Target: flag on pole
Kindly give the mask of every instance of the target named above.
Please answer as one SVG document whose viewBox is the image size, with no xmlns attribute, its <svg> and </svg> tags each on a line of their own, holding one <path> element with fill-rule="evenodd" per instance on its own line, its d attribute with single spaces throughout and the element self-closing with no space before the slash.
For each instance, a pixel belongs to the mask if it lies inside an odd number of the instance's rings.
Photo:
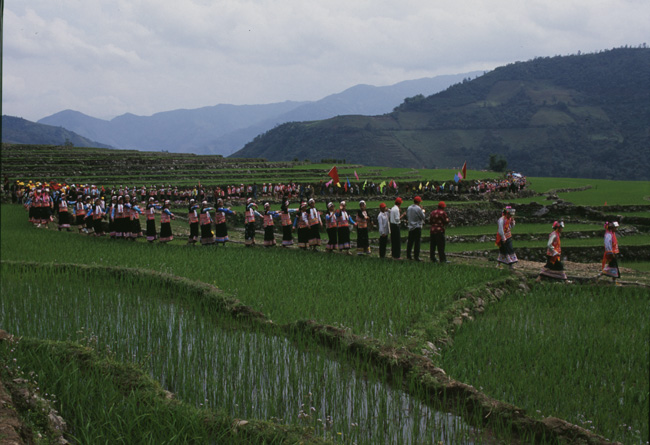
<svg viewBox="0 0 650 445">
<path fill-rule="evenodd" d="M 336 183 L 337 187 L 339 187 L 340 189 L 341 185 L 340 182 L 338 182 Z"/>
<path fill-rule="evenodd" d="M 351 184 L 348 177 L 347 179 L 346 177 L 347 181 L 347 187 L 350 188 L 351 188 Z"/>
<path fill-rule="evenodd" d="M 337 168 L 336 166 L 333 166 L 329 172 L 328 175 L 329 176 L 333 179 L 334 182 L 339 183 L 339 177 L 338 173 Z"/>
<path fill-rule="evenodd" d="M 379 184 L 380 189 L 383 189 L 385 187 L 386 183 L 387 182 L 383 181 Z"/>
<path fill-rule="evenodd" d="M 466 170 L 467 172 L 466 160 L 462 168 L 462 179 L 466 179 L 467 177 L 467 175 Z"/>
<path fill-rule="evenodd" d="M 419 185 L 419 190 L 422 190 L 423 186 L 421 181 Z"/>
<path fill-rule="evenodd" d="M 357 181 L 359 181 L 359 177 L 356 171 L 354 171 L 354 174 Z"/>
<path fill-rule="evenodd" d="M 333 179 L 332 179 L 326 183 L 325 186 L 328 187 L 333 183 Z"/>
<path fill-rule="evenodd" d="M 365 188 L 367 184 L 367 180 L 365 180 L 363 186 Z"/>
<path fill-rule="evenodd" d="M 454 180 L 457 184 L 459 182 L 460 178 L 459 179 L 459 174 L 455 174 L 454 176 Z"/>
<path fill-rule="evenodd" d="M 428 187 L 430 183 L 430 181 L 427 181 L 426 186 Z"/>
</svg>

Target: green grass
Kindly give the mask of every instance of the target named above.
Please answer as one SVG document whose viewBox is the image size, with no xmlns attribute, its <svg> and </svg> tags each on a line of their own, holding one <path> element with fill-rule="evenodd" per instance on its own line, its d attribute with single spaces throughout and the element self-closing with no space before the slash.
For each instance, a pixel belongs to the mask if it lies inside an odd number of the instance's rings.
<svg viewBox="0 0 650 445">
<path fill-rule="evenodd" d="M 518 405 L 539 416 L 556 416 L 595 431 L 612 440 L 619 440 L 625 443 L 644 443 L 648 436 L 649 383 L 648 379 L 650 323 L 650 301 L 646 290 L 638 288 L 585 287 L 549 285 L 536 288 L 528 295 L 511 295 L 497 305 L 490 306 L 476 322 L 464 324 L 455 337 L 453 346 L 443 352 L 443 366 L 451 376 L 472 384 L 492 396 Z"/>
<path fill-rule="evenodd" d="M 579 205 L 599 206 L 608 205 L 650 205 L 650 181 L 615 181 L 594 179 L 572 178 L 549 178 L 533 177 L 528 179 L 529 188 L 539 193 L 545 193 L 551 190 L 592 186 L 588 190 L 559 193 L 558 197 L 566 201 Z M 539 197 L 515 199 L 515 203 L 541 202 Z"/>
</svg>

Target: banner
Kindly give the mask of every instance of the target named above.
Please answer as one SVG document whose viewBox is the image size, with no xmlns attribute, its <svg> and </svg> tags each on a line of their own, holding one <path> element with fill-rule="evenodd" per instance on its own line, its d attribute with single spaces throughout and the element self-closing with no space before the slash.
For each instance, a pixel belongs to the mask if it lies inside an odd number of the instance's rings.
<svg viewBox="0 0 650 445">
<path fill-rule="evenodd" d="M 333 166 L 330 171 L 329 170 L 328 176 L 330 176 L 334 182 L 339 183 L 339 177 L 338 173 L 337 168 L 336 166 Z"/>
</svg>

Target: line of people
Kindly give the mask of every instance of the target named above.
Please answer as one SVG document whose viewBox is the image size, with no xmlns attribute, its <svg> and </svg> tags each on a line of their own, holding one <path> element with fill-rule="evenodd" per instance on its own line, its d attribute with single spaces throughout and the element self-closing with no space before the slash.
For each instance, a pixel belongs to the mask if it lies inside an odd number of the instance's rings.
<svg viewBox="0 0 650 445">
<path fill-rule="evenodd" d="M 47 227 L 58 214 L 58 230 L 70 230 L 74 221 L 80 232 L 101 236 L 105 235 L 104 220 L 108 220 L 108 233 L 111 238 L 133 240 L 145 235 L 148 242 L 168 242 L 174 239 L 170 221 L 175 218 L 168 199 L 161 205 L 151 196 L 144 208 L 128 195 L 113 195 L 108 207 L 102 198 L 78 195 L 75 199 L 64 192 L 52 195 L 48 188 L 35 190 L 24 205 L 29 211 L 29 220 L 37 227 Z M 265 202 L 261 214 L 252 198 L 248 198 L 244 215 L 246 248 L 255 245 L 256 223 L 261 220 L 263 231 L 263 246 L 270 247 L 276 246 L 275 231 L 276 219 L 281 227 L 283 248 L 294 245 L 294 232 L 297 232 L 297 248 L 317 250 L 322 245 L 321 232 L 324 228 L 328 238 L 324 246 L 327 252 L 337 251 L 351 255 L 350 231 L 357 229 L 356 247 L 358 256 L 370 254 L 369 229 L 376 224 L 369 214 L 364 200 L 359 201 L 359 210 L 349 214 L 346 201 L 341 201 L 337 208 L 332 202 L 328 202 L 326 212 L 319 211 L 313 198 L 292 209 L 288 199 L 284 199 L 279 210 L 271 210 L 271 203 Z M 388 209 L 385 203 L 380 204 L 376 223 L 379 234 L 379 257 L 385 258 L 389 241 L 392 259 L 401 260 L 401 225 L 405 218 L 408 228 L 406 259 L 420 261 L 421 231 L 427 219 L 430 226 L 430 261 L 448 263 L 445 252 L 445 230 L 450 222 L 444 201 L 440 201 L 435 209 L 427 217 L 420 197 L 416 196 L 405 212 L 401 208 L 403 200 L 397 197 L 392 208 Z M 188 207 L 189 245 L 199 242 L 203 245 L 225 244 L 229 241 L 227 217 L 237 213 L 224 205 L 223 199 L 219 198 L 213 208 L 204 200 L 199 204 L 192 198 Z M 515 225 L 515 209 L 507 205 L 497 223 L 496 244 L 498 248 L 497 267 L 506 266 L 512 269 L 518 261 L 513 245 L 512 230 Z M 561 255 L 561 236 L 565 222 L 555 221 L 548 239 L 546 253 L 547 261 L 537 279 L 567 280 Z M 604 253 L 600 275 L 610 277 L 616 285 L 620 274 L 617 259 L 619 251 L 616 233 L 619 223 L 614 221 L 605 223 Z M 142 214 L 147 220 L 144 235 L 140 222 Z M 156 231 L 156 219 L 160 213 L 160 232 Z"/>
</svg>

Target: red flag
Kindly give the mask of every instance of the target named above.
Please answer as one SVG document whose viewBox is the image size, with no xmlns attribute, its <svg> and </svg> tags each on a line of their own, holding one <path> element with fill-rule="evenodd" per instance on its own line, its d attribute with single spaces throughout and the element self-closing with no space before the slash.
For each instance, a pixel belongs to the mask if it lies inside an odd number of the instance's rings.
<svg viewBox="0 0 650 445">
<path fill-rule="evenodd" d="M 467 178 L 466 169 L 466 160 L 462 168 L 462 178 L 465 179 Z"/>
<path fill-rule="evenodd" d="M 331 170 L 329 171 L 328 176 L 330 176 L 336 184 L 340 182 L 339 179 L 337 168 L 336 166 L 333 166 Z"/>
</svg>

